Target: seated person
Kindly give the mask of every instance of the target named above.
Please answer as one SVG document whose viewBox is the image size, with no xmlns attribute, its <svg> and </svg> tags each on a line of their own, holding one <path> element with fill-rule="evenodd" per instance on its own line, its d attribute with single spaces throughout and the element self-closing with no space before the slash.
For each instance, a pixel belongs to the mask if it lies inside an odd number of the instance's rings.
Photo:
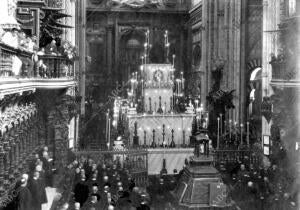
<svg viewBox="0 0 300 210">
<path fill-rule="evenodd" d="M 50 44 L 47 45 L 45 50 L 46 54 L 57 55 L 58 51 L 57 50 L 56 41 L 53 39 Z"/>
</svg>

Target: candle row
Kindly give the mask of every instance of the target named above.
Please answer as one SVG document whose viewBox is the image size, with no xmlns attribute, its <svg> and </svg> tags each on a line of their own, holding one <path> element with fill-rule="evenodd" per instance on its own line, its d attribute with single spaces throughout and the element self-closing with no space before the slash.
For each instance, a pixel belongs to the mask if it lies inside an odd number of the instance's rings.
<svg viewBox="0 0 300 210">
<path fill-rule="evenodd" d="M 226 119 L 224 122 L 224 131 L 223 128 L 223 116 L 224 115 L 220 114 L 220 117 L 217 118 L 217 124 L 218 122 L 217 129 L 217 147 L 219 150 L 219 145 L 220 137 L 223 136 L 224 132 L 226 135 L 226 131 L 229 130 L 229 139 L 231 139 L 233 134 L 235 137 L 235 141 L 237 142 L 238 135 L 237 134 L 238 129 L 240 129 L 240 144 L 243 145 L 243 143 L 244 125 L 242 122 L 239 127 L 237 124 L 237 122 L 232 123 L 232 121 L 230 118 L 228 125 Z M 248 146 L 249 144 L 250 136 L 250 123 L 248 122 L 246 122 L 246 140 Z"/>
</svg>

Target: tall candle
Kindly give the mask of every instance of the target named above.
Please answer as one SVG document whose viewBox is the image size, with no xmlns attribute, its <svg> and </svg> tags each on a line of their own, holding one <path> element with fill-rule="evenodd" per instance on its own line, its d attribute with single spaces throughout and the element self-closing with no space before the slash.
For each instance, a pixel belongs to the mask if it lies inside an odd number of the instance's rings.
<svg viewBox="0 0 300 210">
<path fill-rule="evenodd" d="M 174 69 L 175 66 L 175 54 L 173 54 L 172 59 L 173 57 L 173 60 L 172 65 Z"/>
<path fill-rule="evenodd" d="M 106 137 L 106 141 L 108 141 L 108 112 L 106 115 L 106 133 L 105 131 Z"/>
<path fill-rule="evenodd" d="M 110 145 L 110 139 L 111 135 L 110 131 L 111 129 L 110 128 L 111 120 L 109 117 L 108 124 L 108 145 Z M 111 146 L 108 146 L 108 150 L 109 148 Z"/>
<path fill-rule="evenodd" d="M 217 121 L 217 149 L 219 149 L 219 131 L 220 123 L 220 119 L 218 116 Z"/>
<path fill-rule="evenodd" d="M 230 118 L 229 123 L 229 136 L 231 142 L 231 122 L 232 122 Z"/>
<path fill-rule="evenodd" d="M 234 122 L 235 134 L 235 141 L 237 144 L 237 122 Z"/>
<path fill-rule="evenodd" d="M 243 124 L 240 124 L 240 135 L 241 141 L 241 145 L 243 145 Z"/>
<path fill-rule="evenodd" d="M 223 131 L 222 125 L 223 123 L 223 117 L 222 119 L 223 114 L 220 114 L 220 133 L 222 137 Z"/>
<path fill-rule="evenodd" d="M 247 144 L 249 147 L 249 122 L 247 122 Z"/>
</svg>

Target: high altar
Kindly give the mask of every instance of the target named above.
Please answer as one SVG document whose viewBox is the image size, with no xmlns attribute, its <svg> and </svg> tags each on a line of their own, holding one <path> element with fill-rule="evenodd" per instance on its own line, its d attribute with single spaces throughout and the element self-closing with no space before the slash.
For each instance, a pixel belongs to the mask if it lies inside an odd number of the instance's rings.
<svg viewBox="0 0 300 210">
<path fill-rule="evenodd" d="M 188 107 L 186 113 L 174 113 L 174 107 L 178 102 L 178 97 L 183 97 L 183 89 L 184 87 L 183 78 L 176 81 L 174 85 L 174 70 L 172 64 L 147 64 L 141 66 L 141 75 L 140 79 L 141 83 L 141 91 L 143 111 L 142 113 L 137 113 L 135 107 L 128 108 L 128 116 L 130 139 L 130 144 L 141 145 L 150 145 L 154 146 L 175 144 L 176 146 L 189 144 L 189 138 L 191 135 L 191 130 L 194 114 L 193 107 Z M 132 91 L 132 96 L 135 96 L 135 91 Z M 136 135 L 138 138 L 134 141 Z"/>
<path fill-rule="evenodd" d="M 171 65 L 167 57 L 169 48 L 168 35 L 168 31 L 165 31 L 166 64 L 148 63 L 149 53 L 151 46 L 149 42 L 149 31 L 146 32 L 145 54 L 142 57 L 142 64 L 139 71 L 132 73 L 126 99 L 117 97 L 114 104 L 114 117 L 112 125 L 116 128 L 121 124 L 121 131 L 123 127 L 126 131 L 124 135 L 126 143 L 115 141 L 113 146 L 117 149 L 121 149 L 125 145 L 129 147 L 144 146 L 148 151 L 148 174 L 155 174 L 172 172 L 174 170 L 181 170 L 186 160 L 192 155 L 193 151 L 189 146 L 192 133 L 192 125 L 195 120 L 197 121 L 196 125 L 200 124 L 203 128 L 207 128 L 208 120 L 208 113 L 203 111 L 202 105 L 196 100 L 194 106 L 191 101 L 184 97 L 184 79 L 182 71 L 175 79 L 175 69 L 174 65 L 175 55 L 172 56 L 173 60 Z M 110 117 L 107 121 L 108 145 L 110 145 Z"/>
</svg>

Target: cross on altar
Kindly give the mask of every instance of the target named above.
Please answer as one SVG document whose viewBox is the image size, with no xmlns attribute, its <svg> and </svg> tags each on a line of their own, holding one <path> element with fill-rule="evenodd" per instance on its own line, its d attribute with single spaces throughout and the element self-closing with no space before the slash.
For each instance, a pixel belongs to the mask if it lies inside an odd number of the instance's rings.
<svg viewBox="0 0 300 210">
<path fill-rule="evenodd" d="M 157 147 L 156 146 L 155 139 L 155 130 L 154 128 L 152 132 L 153 134 L 153 140 L 151 146 L 153 148 Z"/>
<path fill-rule="evenodd" d="M 176 145 L 174 141 L 174 129 L 172 129 L 171 132 L 172 133 L 171 138 L 172 139 L 170 145 L 170 147 L 174 148 L 175 146 L 176 148 Z"/>
</svg>

